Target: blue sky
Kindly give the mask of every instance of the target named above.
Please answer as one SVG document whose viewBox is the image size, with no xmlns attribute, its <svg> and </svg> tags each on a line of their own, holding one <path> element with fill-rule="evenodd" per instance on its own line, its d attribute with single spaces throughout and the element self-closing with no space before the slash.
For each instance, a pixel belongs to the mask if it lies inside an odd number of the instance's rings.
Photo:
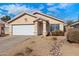
<svg viewBox="0 0 79 59">
<path fill-rule="evenodd" d="M 31 13 L 35 11 L 41 12 L 52 16 L 56 17 L 65 21 L 70 20 L 74 20 L 74 21 L 78 19 L 79 13 L 79 3 L 0 3 L 0 17 L 7 15 L 11 17 L 11 18 L 15 16 L 24 11 Z"/>
</svg>

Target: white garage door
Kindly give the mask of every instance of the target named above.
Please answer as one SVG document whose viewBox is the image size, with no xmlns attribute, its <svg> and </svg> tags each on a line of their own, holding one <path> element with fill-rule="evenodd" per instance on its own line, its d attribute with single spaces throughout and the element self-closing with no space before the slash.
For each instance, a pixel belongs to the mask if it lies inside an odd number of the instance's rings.
<svg viewBox="0 0 79 59">
<path fill-rule="evenodd" d="M 34 35 L 34 25 L 13 25 L 13 35 Z"/>
</svg>

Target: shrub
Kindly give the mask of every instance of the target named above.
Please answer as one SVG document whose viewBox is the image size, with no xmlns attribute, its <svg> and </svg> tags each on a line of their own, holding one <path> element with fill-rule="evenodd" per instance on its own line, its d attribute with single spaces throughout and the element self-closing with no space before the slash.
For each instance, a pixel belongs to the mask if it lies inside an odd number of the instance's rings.
<svg viewBox="0 0 79 59">
<path fill-rule="evenodd" d="M 69 30 L 67 36 L 67 41 L 72 42 L 70 43 L 76 42 L 74 43 L 79 43 L 79 29 L 72 29 L 74 30 Z"/>
<path fill-rule="evenodd" d="M 46 36 L 50 36 L 51 35 L 49 31 L 46 35 Z"/>
<path fill-rule="evenodd" d="M 25 52 L 27 55 L 28 55 L 34 50 L 28 47 L 26 47 Z"/>
<path fill-rule="evenodd" d="M 52 36 L 64 36 L 64 32 L 59 30 L 55 30 L 57 31 L 52 31 Z"/>
</svg>

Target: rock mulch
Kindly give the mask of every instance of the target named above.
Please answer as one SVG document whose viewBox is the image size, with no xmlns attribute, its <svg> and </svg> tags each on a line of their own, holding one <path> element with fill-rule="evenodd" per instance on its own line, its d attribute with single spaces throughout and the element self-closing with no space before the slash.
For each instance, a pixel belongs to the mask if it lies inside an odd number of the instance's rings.
<svg viewBox="0 0 79 59">
<path fill-rule="evenodd" d="M 64 42 L 64 40 L 59 41 L 59 42 L 56 40 L 54 40 L 54 44 L 52 45 L 52 49 L 50 50 L 50 54 L 54 56 L 61 56 L 62 55 L 61 48 Z"/>
</svg>

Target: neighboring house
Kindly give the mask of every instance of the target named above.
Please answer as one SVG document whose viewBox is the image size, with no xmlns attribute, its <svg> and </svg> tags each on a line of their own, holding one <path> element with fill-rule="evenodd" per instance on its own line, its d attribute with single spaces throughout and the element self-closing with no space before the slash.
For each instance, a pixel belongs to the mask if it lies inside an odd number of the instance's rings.
<svg viewBox="0 0 79 59">
<path fill-rule="evenodd" d="M 54 17 L 49 16 L 42 13 L 38 13 L 38 12 L 33 13 L 33 15 L 29 14 L 24 12 L 24 13 L 21 14 L 13 18 L 12 20 L 8 21 L 8 22 L 10 26 L 9 27 L 9 31 L 10 35 L 47 35 L 45 34 L 51 31 L 58 30 L 64 31 L 64 22 L 59 19 L 58 19 Z"/>
<path fill-rule="evenodd" d="M 72 29 L 79 29 L 79 21 L 75 21 L 77 22 L 74 22 L 70 25 L 66 25 L 66 31 L 68 31 Z"/>
<path fill-rule="evenodd" d="M 0 22 L 0 36 L 3 34 L 5 34 L 4 27 L 5 29 L 5 25 L 1 20 Z"/>
<path fill-rule="evenodd" d="M 5 23 L 5 34 L 9 34 L 9 24 Z"/>
<path fill-rule="evenodd" d="M 79 21 L 74 22 L 73 24 L 69 25 L 74 28 L 79 28 Z"/>
</svg>

